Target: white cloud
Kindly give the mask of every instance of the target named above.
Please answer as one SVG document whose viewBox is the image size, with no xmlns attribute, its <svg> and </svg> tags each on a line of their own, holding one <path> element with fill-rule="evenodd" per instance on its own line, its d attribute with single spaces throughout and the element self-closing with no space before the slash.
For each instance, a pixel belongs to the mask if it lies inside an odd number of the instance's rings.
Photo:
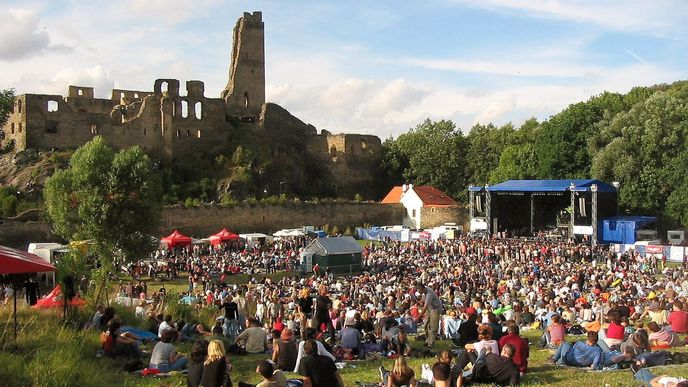
<svg viewBox="0 0 688 387">
<path fill-rule="evenodd" d="M 592 24 L 608 29 L 626 31 L 644 32 L 660 36 L 673 37 L 680 33 L 685 33 L 688 16 L 688 8 L 685 1 L 679 0 L 648 1 L 644 0 L 627 0 L 623 2 L 616 2 L 593 0 L 581 0 L 577 1 L 561 0 L 447 0 L 452 3 L 463 4 L 478 8 L 506 12 L 520 12 L 532 17 L 548 19 L 561 20 Z"/>
<path fill-rule="evenodd" d="M 51 44 L 50 37 L 46 28 L 41 29 L 39 26 L 39 17 L 35 11 L 24 9 L 10 9 L 5 13 L 0 15 L 0 59 L 10 61 L 15 61 L 39 54 L 47 50 L 70 50 L 65 46 Z"/>
<path fill-rule="evenodd" d="M 184 0 L 129 0 L 121 6 L 139 16 L 144 16 L 160 18 L 169 24 L 175 24 L 192 19 L 202 15 L 207 15 L 212 7 L 223 3 L 219 0 L 196 0 L 192 1 Z"/>
<path fill-rule="evenodd" d="M 59 70 L 50 77 L 46 77 L 38 75 L 34 75 L 32 81 L 35 85 L 31 92 L 34 93 L 40 93 L 62 95 L 67 95 L 69 85 L 93 87 L 96 97 L 105 98 L 109 98 L 114 87 L 114 82 L 105 69 L 100 65 L 87 68 L 64 68 Z"/>
</svg>

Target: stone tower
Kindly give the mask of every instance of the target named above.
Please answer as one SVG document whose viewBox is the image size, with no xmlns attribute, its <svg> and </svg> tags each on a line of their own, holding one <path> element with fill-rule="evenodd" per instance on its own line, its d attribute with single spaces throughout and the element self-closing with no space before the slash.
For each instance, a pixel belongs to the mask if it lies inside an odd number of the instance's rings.
<svg viewBox="0 0 688 387">
<path fill-rule="evenodd" d="M 262 106 L 265 102 L 265 60 L 264 37 L 264 24 L 262 20 L 262 12 L 256 11 L 252 14 L 246 13 L 238 19 L 233 31 L 233 46 L 228 83 L 221 95 L 227 105 L 227 114 L 238 118 L 243 122 L 254 122 L 259 115 Z"/>
</svg>

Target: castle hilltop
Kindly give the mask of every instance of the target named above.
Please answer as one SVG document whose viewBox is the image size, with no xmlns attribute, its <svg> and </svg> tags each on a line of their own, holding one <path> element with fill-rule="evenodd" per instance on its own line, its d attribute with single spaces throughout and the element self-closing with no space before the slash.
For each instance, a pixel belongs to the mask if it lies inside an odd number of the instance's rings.
<svg viewBox="0 0 688 387">
<path fill-rule="evenodd" d="M 180 95 L 180 82 L 176 79 L 155 79 L 152 91 L 114 89 L 110 99 L 94 98 L 93 87 L 69 86 L 68 96 L 37 94 L 17 95 L 11 114 L 2 129 L 4 134 L 3 146 L 13 140 L 15 152 L 31 149 L 44 150 L 77 148 L 99 134 L 115 149 L 138 145 L 163 166 L 181 162 L 192 162 L 203 154 L 208 159 L 221 154 L 229 154 L 247 138 L 251 138 L 255 156 L 272 165 L 265 175 L 267 185 L 279 185 L 272 192 L 280 191 L 285 183 L 291 192 L 310 192 L 305 188 L 317 184 L 334 196 L 351 197 L 357 193 L 369 198 L 375 195 L 373 186 L 379 167 L 381 143 L 379 138 L 371 135 L 318 133 L 315 127 L 303 122 L 279 106 L 265 101 L 265 70 L 264 25 L 261 12 L 252 12 L 239 17 L 233 32 L 233 44 L 228 83 L 219 98 L 205 97 L 204 82 L 196 80 L 186 81 L 187 95 Z"/>
</svg>

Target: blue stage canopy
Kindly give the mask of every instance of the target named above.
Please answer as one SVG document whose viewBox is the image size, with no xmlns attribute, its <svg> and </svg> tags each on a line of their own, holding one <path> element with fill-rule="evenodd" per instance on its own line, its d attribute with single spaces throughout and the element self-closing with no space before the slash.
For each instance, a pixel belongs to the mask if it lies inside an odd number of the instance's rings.
<svg viewBox="0 0 688 387">
<path fill-rule="evenodd" d="M 477 186 L 468 187 L 470 191 L 479 191 L 486 190 L 490 192 L 563 192 L 571 190 L 571 184 L 573 183 L 574 187 L 573 191 L 581 192 L 582 191 L 587 192 L 591 191 L 591 186 L 597 183 L 598 192 L 605 193 L 616 193 L 615 187 L 600 180 L 590 179 L 571 179 L 567 180 L 510 180 L 494 185 L 485 187 Z"/>
</svg>

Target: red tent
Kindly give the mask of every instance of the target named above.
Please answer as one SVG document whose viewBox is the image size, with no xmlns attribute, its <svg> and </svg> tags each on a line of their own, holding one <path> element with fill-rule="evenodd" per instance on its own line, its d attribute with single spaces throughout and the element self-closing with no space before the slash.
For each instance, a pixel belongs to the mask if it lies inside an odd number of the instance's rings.
<svg viewBox="0 0 688 387">
<path fill-rule="evenodd" d="M 37 255 L 27 252 L 3 246 L 0 246 L 0 274 L 24 274 L 51 271 L 55 271 L 55 267 Z M 13 307 L 14 331 L 14 338 L 17 339 L 17 317 L 16 313 L 17 303 L 17 290 L 15 287 Z"/>
<path fill-rule="evenodd" d="M 55 271 L 55 267 L 40 257 L 34 254 L 19 250 L 3 246 L 0 246 L 0 274 L 12 274 L 31 273 L 51 271 Z"/>
<path fill-rule="evenodd" d="M 191 244 L 192 240 L 191 238 L 182 234 L 178 230 L 174 230 L 169 236 L 162 238 L 162 242 L 166 244 L 168 248 L 173 248 L 179 246 L 186 246 Z"/>
<path fill-rule="evenodd" d="M 59 307 L 64 307 L 64 300 L 59 283 L 50 293 L 41 299 L 37 301 L 33 308 L 39 308 L 43 309 Z M 67 304 L 70 306 L 83 306 L 87 303 L 82 299 L 76 296 Z"/>
<path fill-rule="evenodd" d="M 230 232 L 225 228 L 219 232 L 210 236 L 209 239 L 210 243 L 215 246 L 221 243 L 230 241 L 234 241 L 239 240 L 239 236 Z"/>
</svg>

